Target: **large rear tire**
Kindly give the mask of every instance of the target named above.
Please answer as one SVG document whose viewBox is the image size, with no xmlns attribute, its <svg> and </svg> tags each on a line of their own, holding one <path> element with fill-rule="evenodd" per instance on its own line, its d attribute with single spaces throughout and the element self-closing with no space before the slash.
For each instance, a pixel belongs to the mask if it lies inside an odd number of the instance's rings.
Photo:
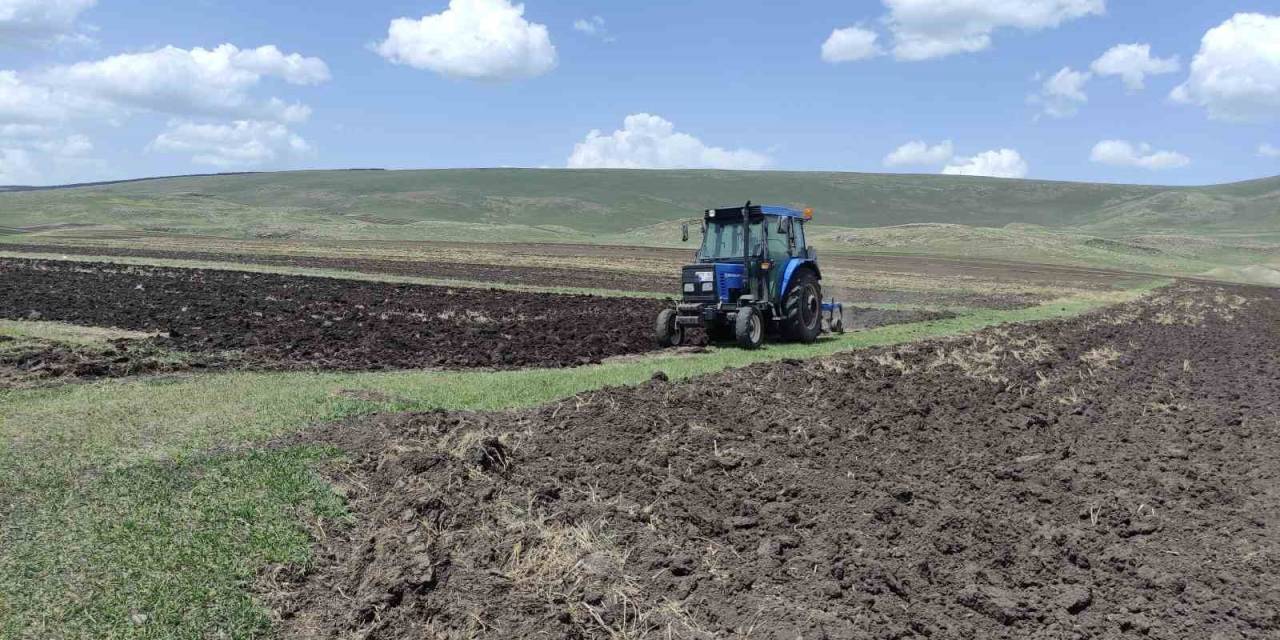
<svg viewBox="0 0 1280 640">
<path fill-rule="evenodd" d="M 675 309 L 664 309 L 658 314 L 655 325 L 655 339 L 660 348 L 678 347 L 683 343 L 684 333 L 684 328 L 677 325 L 676 319 L 677 315 Z"/>
<path fill-rule="evenodd" d="M 803 343 L 812 343 L 818 338 L 822 327 L 821 285 L 816 275 L 811 269 L 803 268 L 796 272 L 785 298 L 783 306 L 784 318 L 783 323 L 784 331 L 788 339 Z"/>
<path fill-rule="evenodd" d="M 739 346 L 745 349 L 755 349 L 761 346 L 764 336 L 764 320 L 754 307 L 745 307 L 738 310 L 735 322 L 735 337 Z"/>
</svg>

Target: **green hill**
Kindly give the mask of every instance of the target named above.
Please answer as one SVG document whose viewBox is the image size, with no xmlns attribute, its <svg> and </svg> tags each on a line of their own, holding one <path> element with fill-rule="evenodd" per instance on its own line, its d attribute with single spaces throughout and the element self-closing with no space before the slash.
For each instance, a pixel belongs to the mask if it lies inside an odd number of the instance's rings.
<svg viewBox="0 0 1280 640">
<path fill-rule="evenodd" d="M 664 245 L 678 241 L 678 221 L 695 217 L 703 207 L 746 201 L 815 207 L 818 216 L 810 235 L 823 250 L 912 253 L 1025 260 L 1280 283 L 1280 177 L 1209 187 L 1160 187 L 923 175 L 792 172 L 478 169 L 405 171 L 359 170 L 237 174 L 149 179 L 108 184 L 0 192 L 0 242 L 58 241 L 72 236 L 130 242 L 154 234 L 206 235 L 237 239 L 531 241 Z"/>
<path fill-rule="evenodd" d="M 987 227 L 1024 224 L 1113 235 L 1166 232 L 1203 234 L 1280 233 L 1280 178 L 1202 188 L 1115 185 L 923 175 L 895 175 L 815 172 L 766 172 L 486 169 L 411 171 L 316 171 L 165 178 L 86 187 L 0 193 L 0 227 L 60 224 L 108 225 L 128 229 L 148 228 L 238 236 L 259 234 L 360 235 L 382 225 L 387 235 L 418 235 L 404 226 L 426 221 L 510 226 L 563 228 L 586 234 L 616 234 L 691 215 L 705 206 L 746 200 L 816 207 L 824 223 L 846 227 L 877 227 L 913 223 L 950 223 Z"/>
</svg>

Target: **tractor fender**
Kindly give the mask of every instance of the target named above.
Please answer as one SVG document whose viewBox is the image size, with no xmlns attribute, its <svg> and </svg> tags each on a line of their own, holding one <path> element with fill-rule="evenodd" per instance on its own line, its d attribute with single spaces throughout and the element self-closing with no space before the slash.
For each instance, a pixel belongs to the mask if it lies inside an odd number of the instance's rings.
<svg viewBox="0 0 1280 640">
<path fill-rule="evenodd" d="M 781 282 L 780 295 L 785 296 L 788 290 L 789 284 L 794 274 L 800 269 L 809 269 L 813 271 L 816 276 L 820 281 L 822 277 L 816 261 L 800 258 L 791 258 L 788 262 Z"/>
</svg>

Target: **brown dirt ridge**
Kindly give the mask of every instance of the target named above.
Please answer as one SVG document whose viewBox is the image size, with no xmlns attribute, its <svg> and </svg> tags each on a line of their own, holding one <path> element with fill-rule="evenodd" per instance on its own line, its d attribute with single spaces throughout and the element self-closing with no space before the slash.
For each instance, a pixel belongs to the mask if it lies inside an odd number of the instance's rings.
<svg viewBox="0 0 1280 640">
<path fill-rule="evenodd" d="M 300 439 L 336 445 L 350 452 L 349 463 L 331 472 L 357 518 L 350 529 L 326 529 L 314 567 L 267 572 L 259 585 L 276 608 L 285 637 L 425 638 L 1273 638 L 1280 634 L 1280 534 L 1280 293 L 1265 289 L 1181 284 L 1134 303 L 1067 320 L 995 328 L 968 336 L 810 360 L 762 364 L 675 384 L 658 377 L 643 386 L 590 392 L 535 410 L 484 414 L 443 412 L 373 416 L 322 428 Z"/>
<path fill-rule="evenodd" d="M 58 321 L 82 325 L 162 332 L 167 335 L 136 342 L 144 353 L 154 348 L 198 356 L 194 366 L 281 369 L 372 370 L 418 368 L 498 368 L 575 366 L 653 350 L 652 325 L 661 301 L 381 283 L 229 271 L 0 258 L 0 318 Z"/>
</svg>

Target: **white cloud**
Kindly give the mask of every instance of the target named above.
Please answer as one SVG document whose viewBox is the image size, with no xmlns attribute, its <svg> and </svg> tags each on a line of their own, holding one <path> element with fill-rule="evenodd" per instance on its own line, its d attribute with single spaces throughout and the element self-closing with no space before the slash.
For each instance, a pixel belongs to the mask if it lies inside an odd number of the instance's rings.
<svg viewBox="0 0 1280 640">
<path fill-rule="evenodd" d="M 1267 143 L 1263 143 L 1258 148 L 1258 152 L 1259 157 L 1268 158 L 1280 158 L 1280 147 L 1275 146 Z"/>
<path fill-rule="evenodd" d="M 990 47 L 993 33 L 1000 28 L 1014 28 L 1028 31 L 1055 28 L 1067 21 L 1105 13 L 1105 0 L 882 0 L 890 12 L 885 19 L 895 39 L 894 54 L 900 60 L 924 60 L 984 50 Z"/>
<path fill-rule="evenodd" d="M 870 30 L 855 26 L 835 29 L 821 47 L 821 59 L 829 63 L 839 63 L 863 60 L 882 55 L 885 51 L 877 44 L 878 34 Z"/>
<path fill-rule="evenodd" d="M 28 151 L 15 148 L 0 148 L 0 185 L 19 185 L 32 184 L 39 180 L 39 173 L 36 169 Z"/>
<path fill-rule="evenodd" d="M 0 45 L 12 43 L 37 43 L 71 38 L 76 39 L 76 22 L 80 14 L 96 5 L 96 0 L 0 0 Z"/>
<path fill-rule="evenodd" d="M 884 158 L 882 163 L 887 167 L 910 166 L 935 166 L 942 165 L 950 161 L 954 156 L 954 149 L 951 140 L 946 140 L 939 144 L 932 146 L 923 141 L 911 141 L 899 147 Z"/>
<path fill-rule="evenodd" d="M 139 109 L 181 116 L 194 115 L 255 118 L 294 122 L 305 120 L 310 114 L 309 108 L 299 104 L 288 104 L 277 98 L 264 101 L 254 99 L 248 92 L 266 77 L 273 77 L 295 85 L 312 85 L 327 81 L 330 77 L 327 65 L 321 59 L 283 53 L 273 45 L 242 50 L 230 43 L 211 49 L 196 48 L 185 50 L 170 46 L 144 53 L 121 54 L 103 59 L 52 68 L 41 79 L 44 83 L 68 93 L 76 93 L 118 109 L 131 110 Z"/>
<path fill-rule="evenodd" d="M 588 18 L 576 19 L 573 24 L 574 30 L 600 39 L 606 42 L 612 42 L 616 39 L 607 31 L 605 20 L 599 15 Z"/>
<path fill-rule="evenodd" d="M 1150 170 L 1160 170 L 1184 167 L 1191 163 L 1186 155 L 1171 151 L 1153 151 L 1150 145 L 1144 143 L 1136 145 L 1126 140 L 1105 140 L 1096 144 L 1092 150 L 1090 158 L 1092 162 L 1116 166 L 1138 167 Z"/>
<path fill-rule="evenodd" d="M 1270 120 L 1280 115 L 1280 17 L 1253 13 L 1238 13 L 1220 25 L 1209 30 L 1203 36 L 1200 49 L 1192 61 L 1188 80 L 1172 91 L 1171 96 L 1174 101 L 1203 106 L 1211 118 L 1232 121 Z"/>
<path fill-rule="evenodd" d="M 40 140 L 32 143 L 33 147 L 50 155 L 67 158 L 84 156 L 92 152 L 94 147 L 89 138 L 80 134 L 73 134 L 66 137 Z"/>
<path fill-rule="evenodd" d="M 1083 89 L 1093 75 L 1087 72 L 1074 71 L 1069 67 L 1064 67 L 1044 81 L 1039 92 L 1029 97 L 1028 102 L 1042 107 L 1043 113 L 1056 118 L 1064 118 L 1074 116 L 1082 105 L 1088 102 L 1088 98 Z"/>
<path fill-rule="evenodd" d="M 955 158 L 952 163 L 943 168 L 942 173 L 949 175 L 980 176 L 1003 178 L 1024 178 L 1028 172 L 1028 166 L 1026 162 L 1016 150 L 1004 149 L 986 151 L 969 158 Z"/>
<path fill-rule="evenodd" d="M 584 141 L 576 145 L 567 162 L 568 168 L 626 168 L 649 169 L 699 168 L 730 169 L 763 169 L 771 163 L 769 156 L 747 149 L 731 150 L 709 146 L 693 136 L 675 131 L 673 123 L 654 115 L 641 113 L 626 116 L 623 128 L 606 136 L 596 129 L 588 133 Z"/>
<path fill-rule="evenodd" d="M 26 124 L 9 123 L 5 124 L 0 124 L 0 140 L 11 139 L 23 139 L 42 138 L 47 136 L 50 132 L 50 128 L 44 125 L 34 124 Z"/>
<path fill-rule="evenodd" d="M 1151 56 L 1151 48 L 1149 44 L 1123 44 L 1114 46 L 1093 62 L 1091 68 L 1098 76 L 1119 76 L 1129 91 L 1139 91 L 1145 87 L 1145 76 L 1173 73 L 1180 69 L 1178 57 L 1158 58 Z"/>
<path fill-rule="evenodd" d="M 83 109 L 88 106 L 83 98 L 36 83 L 31 82 L 11 70 L 0 70 L 0 124 L 5 125 L 55 122 L 65 119 L 74 111 Z"/>
<path fill-rule="evenodd" d="M 286 157 L 301 155 L 311 151 L 307 142 L 280 123 L 242 120 L 226 124 L 207 124 L 188 122 L 171 122 L 167 130 L 159 135 L 148 148 L 155 151 L 191 154 L 193 162 L 225 169 L 239 167 L 250 167 L 273 162 Z"/>
<path fill-rule="evenodd" d="M 557 65 L 557 55 L 545 25 L 529 22 L 523 17 L 524 4 L 513 5 L 507 0 L 450 0 L 449 8 L 441 13 L 425 16 L 420 19 L 398 18 L 390 23 L 387 39 L 376 46 L 376 51 L 391 62 L 433 71 L 449 77 L 486 80 L 509 80 L 539 76 L 552 70 Z"/>
</svg>

